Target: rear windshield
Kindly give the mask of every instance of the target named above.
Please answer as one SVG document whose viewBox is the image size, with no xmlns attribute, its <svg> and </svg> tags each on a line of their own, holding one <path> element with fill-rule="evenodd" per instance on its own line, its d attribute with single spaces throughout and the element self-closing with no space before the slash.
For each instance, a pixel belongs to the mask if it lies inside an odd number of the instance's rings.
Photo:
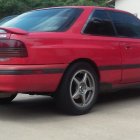
<svg viewBox="0 0 140 140">
<path fill-rule="evenodd" d="M 51 32 L 64 31 L 68 29 L 75 21 L 80 15 L 81 14 L 83 10 L 79 8 L 49 8 L 51 9 L 47 9 L 32 11 L 28 12 L 21 15 L 1 25 L 3 27 L 9 27 L 18 28 L 31 32 Z"/>
</svg>

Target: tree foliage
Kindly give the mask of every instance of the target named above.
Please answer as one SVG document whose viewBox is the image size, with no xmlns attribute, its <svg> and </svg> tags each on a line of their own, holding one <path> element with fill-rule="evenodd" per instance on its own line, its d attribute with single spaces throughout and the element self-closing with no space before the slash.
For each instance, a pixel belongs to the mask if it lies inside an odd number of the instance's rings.
<svg viewBox="0 0 140 140">
<path fill-rule="evenodd" d="M 3 17 L 11 15 L 19 14 L 32 9 L 47 7 L 53 6 L 57 6 L 74 5 L 97 5 L 104 6 L 106 0 L 0 0 L 0 17 Z"/>
</svg>

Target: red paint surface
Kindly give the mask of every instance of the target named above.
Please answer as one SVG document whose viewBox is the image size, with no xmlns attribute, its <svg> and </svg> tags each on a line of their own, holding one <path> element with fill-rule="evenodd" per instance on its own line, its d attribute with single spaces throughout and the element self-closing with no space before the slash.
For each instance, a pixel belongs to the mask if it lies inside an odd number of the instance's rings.
<svg viewBox="0 0 140 140">
<path fill-rule="evenodd" d="M 80 7 L 84 9 L 84 11 L 78 19 L 72 26 L 70 29 L 65 32 L 50 32 L 26 33 L 23 31 L 15 29 L 9 30 L 11 29 L 5 29 L 11 33 L 10 39 L 15 39 L 24 42 L 27 48 L 28 52 L 28 57 L 24 58 L 10 58 L 10 60 L 4 62 L 0 62 L 0 69 L 27 69 L 31 67 L 36 68 L 43 68 L 41 67 L 50 68 L 54 68 L 54 67 L 66 69 L 69 65 L 71 63 L 76 60 L 81 59 L 88 59 L 94 62 L 97 67 L 103 66 L 107 66 L 127 64 L 140 64 L 140 39 L 135 39 L 121 38 L 111 37 L 93 36 L 82 34 L 81 31 L 85 24 L 89 16 L 94 9 L 95 8 L 105 9 L 106 8 L 94 7 Z M 51 92 L 55 91 L 60 83 L 63 73 L 61 74 L 49 74 L 43 75 L 39 74 L 35 75 L 0 75 L 0 91 L 21 91 L 25 92 L 28 91 Z M 140 69 L 130 69 L 124 70 L 120 69 L 120 70 L 99 71 L 100 77 L 100 83 L 112 83 L 113 85 L 117 85 L 122 83 L 139 82 L 140 80 Z M 124 48 L 128 44 L 134 48 L 129 50 L 129 51 Z M 109 10 L 114 10 L 113 8 Z"/>
</svg>

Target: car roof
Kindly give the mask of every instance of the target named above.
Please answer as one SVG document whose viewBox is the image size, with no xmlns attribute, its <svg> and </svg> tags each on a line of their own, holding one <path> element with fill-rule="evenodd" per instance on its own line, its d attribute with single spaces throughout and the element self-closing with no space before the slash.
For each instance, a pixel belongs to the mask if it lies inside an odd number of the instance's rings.
<svg viewBox="0 0 140 140">
<path fill-rule="evenodd" d="M 50 7 L 46 8 L 36 9 L 37 10 L 43 10 L 53 8 L 81 8 L 86 10 L 87 8 L 88 10 L 91 9 L 91 10 L 94 9 L 107 10 L 120 12 L 127 13 L 131 14 L 129 12 L 117 9 L 107 7 L 93 6 L 61 6 L 59 7 Z"/>
</svg>

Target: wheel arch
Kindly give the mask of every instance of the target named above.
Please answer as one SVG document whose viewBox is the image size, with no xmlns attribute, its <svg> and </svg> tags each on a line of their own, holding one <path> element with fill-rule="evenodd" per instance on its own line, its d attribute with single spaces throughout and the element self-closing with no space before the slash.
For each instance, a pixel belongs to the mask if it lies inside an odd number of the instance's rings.
<svg viewBox="0 0 140 140">
<path fill-rule="evenodd" d="M 98 67 L 96 63 L 90 59 L 86 58 L 80 58 L 75 60 L 74 60 L 69 64 L 64 73 L 65 75 L 65 73 L 69 68 L 70 67 L 75 63 L 82 62 L 84 62 L 90 64 L 92 67 L 92 69 L 93 67 L 100 81 L 100 73 Z"/>
<path fill-rule="evenodd" d="M 90 59 L 86 58 L 78 58 L 80 59 L 76 59 L 69 63 L 69 65 L 67 67 L 64 72 L 60 83 L 62 82 L 62 80 L 65 75 L 65 74 L 72 65 L 79 62 L 84 62 L 90 64 L 91 66 L 95 71 L 98 77 L 98 78 L 100 82 L 100 73 L 98 67 L 96 63 Z"/>
<path fill-rule="evenodd" d="M 96 63 L 90 59 L 86 58 L 78 58 L 80 59 L 76 59 L 69 63 L 69 64 L 65 70 L 63 74 L 62 78 L 58 87 L 56 91 L 58 91 L 58 90 L 62 83 L 63 79 L 65 75 L 66 72 L 67 74 L 68 69 L 74 64 L 80 62 L 84 62 L 90 64 L 91 66 L 95 71 L 98 77 L 99 82 L 100 80 L 100 73 L 98 67 Z"/>
<path fill-rule="evenodd" d="M 56 93 L 59 89 L 59 87 L 60 87 L 62 82 L 65 75 L 66 72 L 67 74 L 68 69 L 74 64 L 80 62 L 84 62 L 90 64 L 95 71 L 98 77 L 99 82 L 100 80 L 100 73 L 98 67 L 95 62 L 90 59 L 86 58 L 82 58 L 74 60 L 70 63 L 69 64 L 65 70 L 59 84 L 56 90 Z"/>
</svg>

